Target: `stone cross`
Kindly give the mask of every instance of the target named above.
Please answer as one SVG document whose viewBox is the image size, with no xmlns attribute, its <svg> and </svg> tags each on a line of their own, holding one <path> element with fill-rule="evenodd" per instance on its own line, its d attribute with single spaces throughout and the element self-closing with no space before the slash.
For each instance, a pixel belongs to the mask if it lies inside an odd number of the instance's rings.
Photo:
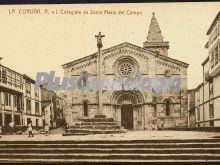
<svg viewBox="0 0 220 165">
<path fill-rule="evenodd" d="M 104 35 L 102 35 L 100 31 L 99 34 L 100 35 L 95 35 L 95 36 L 97 39 L 97 46 L 99 49 L 103 47 L 102 42 L 102 38 L 106 36 Z"/>
</svg>

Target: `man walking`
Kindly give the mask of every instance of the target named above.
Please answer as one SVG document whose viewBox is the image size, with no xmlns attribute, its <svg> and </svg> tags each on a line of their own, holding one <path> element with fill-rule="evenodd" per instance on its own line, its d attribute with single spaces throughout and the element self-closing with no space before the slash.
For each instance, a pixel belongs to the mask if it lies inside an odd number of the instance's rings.
<svg viewBox="0 0 220 165">
<path fill-rule="evenodd" d="M 28 130 L 28 134 L 29 136 L 27 137 L 32 137 L 30 136 L 34 137 L 33 133 L 32 130 L 33 132 L 32 128 L 32 124 L 30 122 L 28 125 L 27 132 Z"/>
<path fill-rule="evenodd" d="M 45 130 L 46 136 L 47 136 L 49 132 L 49 127 L 47 123 L 45 126 Z"/>
</svg>

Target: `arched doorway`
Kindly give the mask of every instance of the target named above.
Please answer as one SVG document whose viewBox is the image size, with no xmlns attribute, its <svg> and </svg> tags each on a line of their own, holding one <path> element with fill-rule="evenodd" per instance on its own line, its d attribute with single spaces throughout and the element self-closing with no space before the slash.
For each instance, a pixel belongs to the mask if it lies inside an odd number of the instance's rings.
<svg viewBox="0 0 220 165">
<path fill-rule="evenodd" d="M 134 127 L 134 123 L 133 118 L 134 120 L 133 113 L 133 108 L 132 104 L 125 104 L 121 106 L 121 124 L 124 128 L 129 130 L 133 130 Z"/>
<path fill-rule="evenodd" d="M 114 92 L 111 99 L 113 104 L 116 105 L 117 109 L 117 116 L 120 122 L 121 122 L 121 126 L 122 126 L 126 129 L 130 130 L 134 130 L 137 123 L 138 115 L 137 117 L 138 112 L 143 110 L 144 109 L 140 106 L 136 106 L 142 104 L 144 101 L 142 94 L 138 91 L 117 91 L 115 92 Z M 142 119 L 142 116 L 141 117 Z"/>
</svg>

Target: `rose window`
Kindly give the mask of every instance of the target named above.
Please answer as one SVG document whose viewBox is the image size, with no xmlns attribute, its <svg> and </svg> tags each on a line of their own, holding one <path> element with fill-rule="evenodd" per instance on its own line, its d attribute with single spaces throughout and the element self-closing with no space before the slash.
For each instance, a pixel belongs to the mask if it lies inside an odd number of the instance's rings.
<svg viewBox="0 0 220 165">
<path fill-rule="evenodd" d="M 119 73 L 123 76 L 127 77 L 128 76 L 132 76 L 134 72 L 134 64 L 130 61 L 124 61 L 120 63 L 119 66 Z"/>
</svg>

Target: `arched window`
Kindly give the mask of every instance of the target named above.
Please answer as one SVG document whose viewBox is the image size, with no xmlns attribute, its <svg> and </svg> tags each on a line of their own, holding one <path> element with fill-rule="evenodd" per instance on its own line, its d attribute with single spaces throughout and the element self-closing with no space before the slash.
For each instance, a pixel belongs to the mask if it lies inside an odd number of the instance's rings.
<svg viewBox="0 0 220 165">
<path fill-rule="evenodd" d="M 84 100 L 83 105 L 84 116 L 88 116 L 88 103 L 89 102 L 85 101 Z"/>
<path fill-rule="evenodd" d="M 87 78 L 85 78 L 87 77 L 83 78 L 83 86 L 86 86 L 87 84 Z"/>
<path fill-rule="evenodd" d="M 86 86 L 88 81 L 88 77 L 84 77 L 82 80 L 82 86 L 86 87 L 84 86 Z M 87 71 L 84 71 L 80 74 L 82 75 L 88 73 Z"/>
</svg>

